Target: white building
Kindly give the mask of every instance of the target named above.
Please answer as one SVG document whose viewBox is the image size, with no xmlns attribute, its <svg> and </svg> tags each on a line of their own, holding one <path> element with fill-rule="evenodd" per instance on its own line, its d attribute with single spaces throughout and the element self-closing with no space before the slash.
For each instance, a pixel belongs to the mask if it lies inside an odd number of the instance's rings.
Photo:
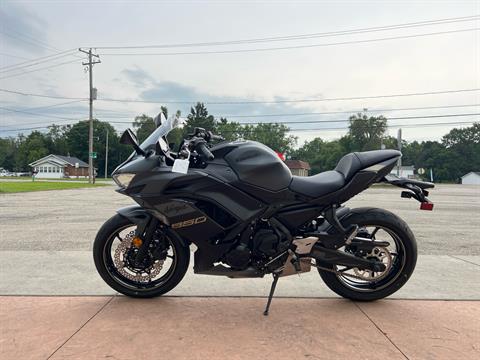
<svg viewBox="0 0 480 360">
<path fill-rule="evenodd" d="M 413 165 L 411 166 L 401 166 L 398 173 L 398 167 L 396 166 L 391 170 L 390 174 L 398 176 L 402 178 L 412 179 L 416 178 L 415 177 L 414 171 L 415 169 Z"/>
<path fill-rule="evenodd" d="M 469 172 L 461 177 L 461 182 L 462 184 L 471 185 L 480 185 L 480 172 Z"/>
<path fill-rule="evenodd" d="M 88 164 L 78 158 L 74 157 L 50 154 L 28 165 L 32 167 L 32 172 L 36 172 L 36 178 L 53 178 L 76 177 L 83 177 L 88 176 Z"/>
</svg>

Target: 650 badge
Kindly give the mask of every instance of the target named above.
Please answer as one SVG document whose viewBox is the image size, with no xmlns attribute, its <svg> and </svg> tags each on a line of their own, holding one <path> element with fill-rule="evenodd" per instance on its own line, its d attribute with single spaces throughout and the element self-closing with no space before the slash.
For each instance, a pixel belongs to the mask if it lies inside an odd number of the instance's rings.
<svg viewBox="0 0 480 360">
<path fill-rule="evenodd" d="M 175 223 L 170 226 L 174 229 L 175 229 L 192 226 L 195 225 L 205 222 L 207 219 L 205 216 L 201 216 L 193 219 L 186 220 L 181 222 Z"/>
</svg>

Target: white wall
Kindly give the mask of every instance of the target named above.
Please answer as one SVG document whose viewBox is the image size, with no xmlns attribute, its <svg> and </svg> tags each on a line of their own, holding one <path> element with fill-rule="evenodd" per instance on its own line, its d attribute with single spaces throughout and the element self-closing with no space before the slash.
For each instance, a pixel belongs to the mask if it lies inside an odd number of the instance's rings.
<svg viewBox="0 0 480 360">
<path fill-rule="evenodd" d="M 478 175 L 474 173 L 470 173 L 463 177 L 462 178 L 462 184 L 473 185 L 480 185 L 480 175 Z"/>
<path fill-rule="evenodd" d="M 35 170 L 38 171 L 36 175 L 36 178 L 63 178 L 64 174 L 64 170 L 62 166 L 50 163 L 43 163 L 38 165 L 34 168 L 31 170 Z"/>
<path fill-rule="evenodd" d="M 414 171 L 409 169 L 400 169 L 399 177 L 403 178 L 412 179 L 414 178 Z M 390 174 L 395 175 L 397 175 L 397 168 L 395 167 L 390 173 Z"/>
</svg>

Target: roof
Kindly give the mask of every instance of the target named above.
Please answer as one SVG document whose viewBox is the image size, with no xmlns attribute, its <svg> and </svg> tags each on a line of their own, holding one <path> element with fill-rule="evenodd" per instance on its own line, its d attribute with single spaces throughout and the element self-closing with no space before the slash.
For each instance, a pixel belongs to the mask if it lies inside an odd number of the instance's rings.
<svg viewBox="0 0 480 360">
<path fill-rule="evenodd" d="M 476 174 L 474 175 L 480 176 L 480 172 L 478 172 L 472 171 L 462 176 L 461 178 L 463 178 L 471 174 Z"/>
<path fill-rule="evenodd" d="M 29 164 L 31 166 L 35 166 L 41 163 L 48 161 L 52 161 L 61 164 L 59 165 L 64 165 L 68 164 L 74 167 L 76 163 L 78 163 L 80 168 L 81 167 L 88 167 L 88 164 L 81 160 L 76 157 L 74 157 L 59 155 L 50 154 Z"/>
<path fill-rule="evenodd" d="M 76 163 L 78 163 L 80 167 L 88 167 L 89 165 L 85 162 L 83 160 L 79 159 L 76 157 L 65 156 L 59 155 L 52 155 L 59 158 L 65 161 L 71 165 L 75 166 Z"/>
<path fill-rule="evenodd" d="M 310 170 L 311 168 L 308 162 L 303 161 L 299 160 L 285 160 L 285 163 L 289 169 L 303 169 Z"/>
</svg>

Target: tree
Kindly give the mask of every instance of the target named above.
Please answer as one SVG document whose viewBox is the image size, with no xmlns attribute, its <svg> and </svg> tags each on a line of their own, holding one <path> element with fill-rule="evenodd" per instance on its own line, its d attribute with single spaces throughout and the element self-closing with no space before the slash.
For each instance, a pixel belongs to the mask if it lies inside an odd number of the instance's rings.
<svg viewBox="0 0 480 360">
<path fill-rule="evenodd" d="M 94 161 L 94 165 L 97 169 L 99 175 L 104 173 L 106 142 L 107 129 L 109 134 L 109 156 L 108 169 L 107 173 L 109 173 L 125 159 L 132 150 L 130 146 L 120 144 L 118 135 L 111 124 L 94 119 L 94 151 L 97 153 L 97 157 Z M 66 133 L 66 141 L 68 145 L 68 153 L 63 155 L 75 156 L 86 162 L 88 161 L 88 130 L 89 126 L 88 121 L 80 121 L 72 126 Z"/>
<path fill-rule="evenodd" d="M 332 141 L 328 142 L 323 140 L 320 138 L 316 138 L 309 142 L 305 142 L 304 145 L 294 152 L 293 157 L 296 159 L 308 162 L 311 167 L 311 173 L 313 174 L 334 169 L 339 160 L 346 152 L 340 141 Z"/>
<path fill-rule="evenodd" d="M 349 135 L 351 139 L 353 147 L 356 151 L 362 151 L 380 149 L 382 140 L 385 136 L 387 128 L 387 119 L 383 116 L 374 117 L 372 116 L 369 117 L 366 113 L 359 113 L 348 118 L 350 122 L 349 129 Z"/>
<path fill-rule="evenodd" d="M 7 138 L 0 138 L 0 166 L 10 171 L 17 170 L 15 167 L 16 163 L 16 158 L 18 155 L 18 142 L 15 138 L 9 137 Z"/>
<path fill-rule="evenodd" d="M 289 153 L 293 151 L 293 147 L 297 141 L 297 137 L 288 134 L 289 128 L 283 124 L 271 123 L 261 123 L 256 125 L 244 125 L 242 132 L 243 132 L 243 138 L 249 140 L 257 141 L 262 143 L 274 150 L 283 153 Z"/>
<path fill-rule="evenodd" d="M 230 122 L 225 118 L 220 118 L 220 121 L 216 125 L 216 133 L 224 137 L 228 141 L 232 141 L 240 139 L 243 137 L 244 130 L 241 124 L 237 122 Z"/>
<path fill-rule="evenodd" d="M 15 166 L 15 170 L 20 171 L 26 171 L 30 169 L 28 164 L 48 155 L 49 151 L 47 144 L 48 142 L 45 135 L 38 131 L 34 131 L 25 138 L 25 141 L 22 141 L 18 148 L 18 152 L 16 157 Z"/>
<path fill-rule="evenodd" d="M 48 131 L 46 135 L 45 134 L 48 145 L 49 153 L 56 154 L 67 154 L 68 150 L 65 133 L 69 130 L 70 126 L 62 126 L 53 124 L 48 127 Z"/>
<path fill-rule="evenodd" d="M 132 124 L 134 129 L 136 129 L 136 133 L 139 143 L 142 143 L 156 128 L 155 124 L 152 117 L 150 117 L 144 114 L 141 115 L 136 117 L 135 118 L 133 124 Z"/>
<path fill-rule="evenodd" d="M 209 115 L 208 111 L 206 107 L 203 103 L 198 102 L 195 106 L 191 108 L 190 113 L 187 117 L 184 127 L 184 134 L 193 133 L 195 127 L 203 128 L 208 131 L 212 131 L 215 132 L 216 127 L 216 123 L 213 115 Z"/>
</svg>

